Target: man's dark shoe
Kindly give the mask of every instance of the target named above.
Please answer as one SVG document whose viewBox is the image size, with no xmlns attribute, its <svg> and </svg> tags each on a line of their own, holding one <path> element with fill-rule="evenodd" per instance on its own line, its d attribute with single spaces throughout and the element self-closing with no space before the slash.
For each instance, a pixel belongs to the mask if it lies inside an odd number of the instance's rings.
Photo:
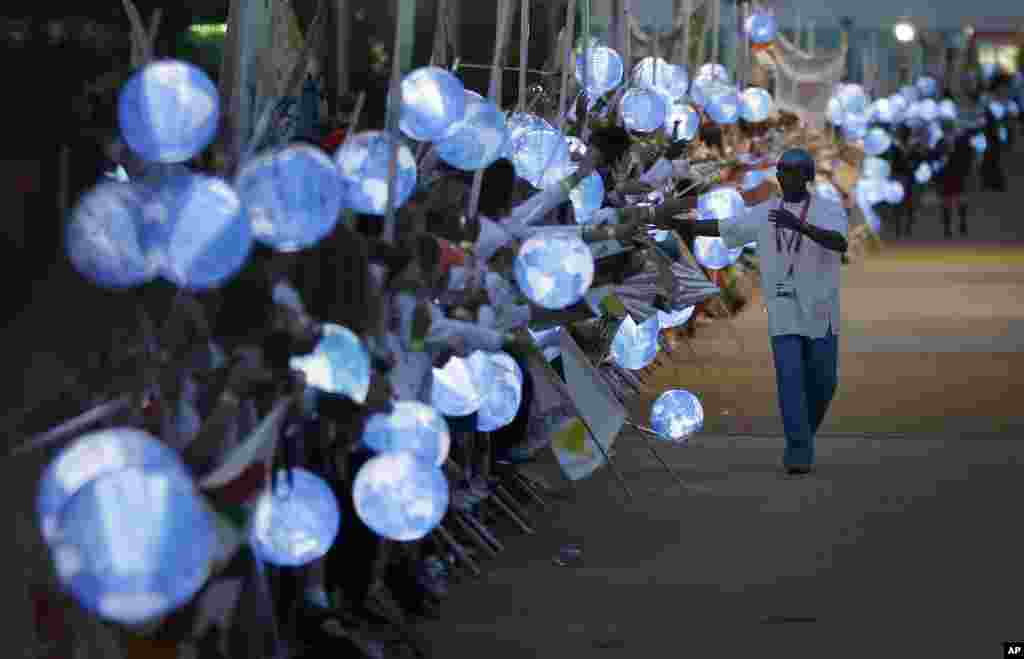
<svg viewBox="0 0 1024 659">
<path fill-rule="evenodd" d="M 786 465 L 785 470 L 787 475 L 797 476 L 808 475 L 813 471 L 813 467 L 810 465 Z"/>
</svg>

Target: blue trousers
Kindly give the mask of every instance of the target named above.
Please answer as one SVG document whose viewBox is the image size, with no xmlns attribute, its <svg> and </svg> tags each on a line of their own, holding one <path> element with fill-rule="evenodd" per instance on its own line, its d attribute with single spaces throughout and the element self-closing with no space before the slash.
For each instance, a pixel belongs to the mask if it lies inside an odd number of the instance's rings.
<svg viewBox="0 0 1024 659">
<path fill-rule="evenodd" d="M 815 456 L 814 437 L 824 418 L 837 386 L 838 362 L 838 340 L 830 327 L 825 336 L 817 340 L 795 334 L 776 336 L 771 338 L 777 380 L 778 396 L 786 441 L 783 461 L 785 465 L 813 465 Z"/>
</svg>

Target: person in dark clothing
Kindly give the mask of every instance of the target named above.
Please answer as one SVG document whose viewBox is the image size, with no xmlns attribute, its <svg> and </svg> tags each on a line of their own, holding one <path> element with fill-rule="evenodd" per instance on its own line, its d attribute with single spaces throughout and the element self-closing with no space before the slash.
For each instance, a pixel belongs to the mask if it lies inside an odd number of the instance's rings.
<svg viewBox="0 0 1024 659">
<path fill-rule="evenodd" d="M 945 135 L 938 148 L 949 157 L 939 179 L 943 201 L 943 212 L 944 234 L 947 239 L 952 238 L 952 218 L 954 211 L 958 211 L 960 235 L 967 235 L 967 220 L 968 206 L 965 198 L 966 184 L 970 176 L 974 158 L 974 151 L 970 141 L 971 133 L 967 131 L 957 131 L 950 121 L 944 128 Z"/>
<path fill-rule="evenodd" d="M 1006 178 L 1002 163 L 1002 156 L 1004 145 L 1000 138 L 1000 127 L 1005 128 L 1002 121 L 996 118 L 992 111 L 991 105 L 988 101 L 984 101 L 984 108 L 985 124 L 984 133 L 986 138 L 987 146 L 983 156 L 980 172 L 983 189 L 988 190 L 1002 192 L 1006 190 L 1007 184 Z"/>
<path fill-rule="evenodd" d="M 905 226 L 905 232 L 909 237 L 914 218 L 914 171 L 916 164 L 913 159 L 910 128 L 901 124 L 895 131 L 893 143 L 886 155 L 890 163 L 892 178 L 902 184 L 905 192 L 903 202 L 894 210 L 893 219 L 896 236 L 900 236 Z"/>
</svg>

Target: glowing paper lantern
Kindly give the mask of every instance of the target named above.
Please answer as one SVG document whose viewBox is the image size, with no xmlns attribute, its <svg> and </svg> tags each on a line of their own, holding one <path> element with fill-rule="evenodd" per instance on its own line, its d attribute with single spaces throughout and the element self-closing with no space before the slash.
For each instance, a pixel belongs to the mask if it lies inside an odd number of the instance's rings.
<svg viewBox="0 0 1024 659">
<path fill-rule="evenodd" d="M 667 312 L 659 310 L 657 315 L 659 320 L 659 325 L 661 329 L 668 329 L 680 326 L 689 321 L 693 314 L 696 306 L 689 306 L 679 310 Z"/>
<path fill-rule="evenodd" d="M 770 14 L 762 12 L 754 12 L 746 19 L 745 29 L 751 41 L 756 44 L 769 43 L 775 39 L 776 31 L 776 24 L 774 16 Z"/>
<path fill-rule="evenodd" d="M 689 88 L 689 75 L 685 66 L 671 64 L 661 58 L 656 59 L 650 56 L 642 59 L 634 68 L 632 74 L 632 79 L 635 84 L 650 90 L 660 92 L 671 100 L 679 99 L 686 95 Z"/>
<path fill-rule="evenodd" d="M 931 179 L 933 174 L 931 166 L 927 163 L 922 162 L 915 171 L 915 180 L 920 184 L 925 184 Z"/>
<path fill-rule="evenodd" d="M 645 133 L 653 132 L 665 124 L 668 111 L 667 104 L 664 96 L 648 89 L 638 88 L 632 88 L 623 95 L 620 104 L 620 115 L 624 125 L 628 130 Z"/>
<path fill-rule="evenodd" d="M 541 117 L 532 114 L 520 112 L 510 113 L 506 118 L 506 124 L 507 138 L 503 156 L 511 160 L 517 143 L 520 138 L 528 132 L 535 130 L 542 130 L 544 129 L 555 132 L 555 128 L 547 121 Z"/>
<path fill-rule="evenodd" d="M 916 81 L 915 85 L 921 96 L 926 98 L 935 96 L 937 92 L 937 81 L 933 78 L 929 76 L 922 76 Z"/>
<path fill-rule="evenodd" d="M 862 164 L 862 176 L 865 178 L 880 179 L 884 179 L 889 177 L 891 173 L 891 166 L 889 162 L 880 158 L 874 157 L 869 157 L 864 160 Z"/>
<path fill-rule="evenodd" d="M 554 130 L 532 130 L 520 137 L 513 149 L 512 160 L 517 176 L 526 180 L 536 188 L 545 188 L 556 184 L 568 176 L 573 166 L 567 141 L 562 134 Z"/>
<path fill-rule="evenodd" d="M 322 327 L 322 337 L 312 353 L 290 358 L 290 367 L 303 373 L 308 385 L 328 393 L 347 396 L 359 404 L 364 403 L 369 391 L 371 372 L 369 355 L 361 340 L 351 330 L 335 324 L 325 323 Z"/>
<path fill-rule="evenodd" d="M 898 181 L 887 181 L 885 189 L 885 201 L 892 205 L 900 204 L 903 201 L 905 192 L 902 184 Z"/>
<path fill-rule="evenodd" d="M 597 98 L 619 86 L 623 80 L 624 70 L 623 60 L 617 52 L 602 45 L 578 52 L 576 59 L 575 73 L 577 82 L 586 89 L 590 98 Z M 589 66 L 587 66 L 587 54 L 589 54 Z"/>
<path fill-rule="evenodd" d="M 883 129 L 875 127 L 867 131 L 864 138 L 864 149 L 865 153 L 871 156 L 879 156 L 885 152 L 890 148 L 892 142 L 888 133 Z"/>
<path fill-rule="evenodd" d="M 1015 118 L 1019 117 L 1020 113 L 1020 106 L 1016 101 L 1011 99 L 1007 101 L 1007 112 L 1009 116 Z"/>
<path fill-rule="evenodd" d="M 419 401 L 402 400 L 394 402 L 392 411 L 386 414 L 378 413 L 371 416 L 368 420 L 362 436 L 363 444 L 378 453 L 405 451 L 411 452 L 420 459 L 437 466 L 443 465 L 448 456 L 451 442 L 449 428 L 444 418 L 433 408 Z"/>
<path fill-rule="evenodd" d="M 501 157 L 504 151 L 507 138 L 505 117 L 495 104 L 473 92 L 465 91 L 465 112 L 463 120 L 453 125 L 448 136 L 436 144 L 437 151 L 440 158 L 454 167 L 467 171 L 474 171 L 488 167 Z"/>
<path fill-rule="evenodd" d="M 570 306 L 581 300 L 593 281 L 595 269 L 593 253 L 580 237 L 566 232 L 552 231 L 536 235 L 523 243 L 515 260 L 514 269 L 518 286 L 530 300 L 546 309 L 562 309 Z"/>
<path fill-rule="evenodd" d="M 660 395 L 652 405 L 650 418 L 651 428 L 663 438 L 674 442 L 683 443 L 691 436 L 703 427 L 704 415 L 702 406 L 696 396 L 686 390 L 670 390 Z"/>
<path fill-rule="evenodd" d="M 729 73 L 723 65 L 716 63 L 704 63 L 698 70 L 697 78 L 710 79 L 722 83 L 730 83 L 730 78 Z"/>
<path fill-rule="evenodd" d="M 941 127 L 937 122 L 933 122 L 928 125 L 928 140 L 929 148 L 935 148 L 942 139 L 943 137 L 943 132 Z"/>
<path fill-rule="evenodd" d="M 834 96 L 829 99 L 826 108 L 826 117 L 830 124 L 837 126 L 841 126 L 846 117 L 846 114 L 839 99 Z"/>
<path fill-rule="evenodd" d="M 981 133 L 978 133 L 971 137 L 971 144 L 975 151 L 980 154 L 985 152 L 987 148 L 987 140 L 985 135 Z"/>
<path fill-rule="evenodd" d="M 1005 117 L 1006 113 L 1006 107 L 1003 103 L 996 101 L 991 101 L 988 105 L 989 110 L 993 116 L 997 120 L 1001 120 Z"/>
<path fill-rule="evenodd" d="M 595 220 L 594 213 L 601 208 L 605 194 L 603 179 L 597 172 L 593 172 L 581 181 L 571 192 L 569 196 L 573 206 L 576 224 L 589 224 Z"/>
<path fill-rule="evenodd" d="M 385 215 L 387 211 L 388 195 L 388 175 L 390 160 L 394 143 L 387 133 L 380 131 L 367 131 L 353 136 L 339 149 L 334 158 L 342 177 L 346 192 L 346 202 L 355 212 L 372 215 Z M 417 166 L 411 150 L 404 144 L 399 144 L 394 207 L 398 208 L 404 204 L 412 194 L 417 182 Z"/>
<path fill-rule="evenodd" d="M 463 417 L 477 412 L 480 407 L 482 400 L 480 385 L 476 380 L 467 360 L 457 357 L 453 357 L 441 368 L 434 368 L 431 389 L 431 404 L 444 415 L 452 417 Z"/>
<path fill-rule="evenodd" d="M 367 461 L 359 470 L 354 481 L 352 494 L 356 512 L 362 521 L 378 535 L 397 541 L 409 542 L 421 539 L 433 530 L 443 519 L 449 504 L 449 488 L 443 472 L 432 463 L 419 459 L 411 452 L 399 451 L 378 455 Z"/>
<path fill-rule="evenodd" d="M 60 580 L 83 606 L 106 619 L 126 624 L 140 624 L 164 615 L 187 603 L 208 579 L 216 544 L 216 536 L 212 518 L 196 494 L 191 479 L 179 471 L 130 467 L 107 473 L 83 485 L 65 505 L 60 513 L 58 538 L 51 546 L 53 560 Z"/>
<path fill-rule="evenodd" d="M 148 433 L 134 428 L 118 427 L 93 432 L 83 435 L 64 447 L 43 473 L 39 486 L 36 505 L 39 525 L 45 540 L 49 542 L 59 539 L 59 513 L 74 494 L 86 484 L 106 474 L 133 467 L 176 472 L 187 478 L 187 471 L 178 453 Z"/>
<path fill-rule="evenodd" d="M 698 218 L 702 220 L 723 219 L 728 219 L 737 217 L 745 212 L 746 208 L 743 198 L 736 189 L 726 186 L 719 186 L 699 196 L 697 206 Z"/>
<path fill-rule="evenodd" d="M 741 100 L 740 115 L 745 121 L 755 123 L 766 121 L 773 110 L 773 101 L 770 93 L 761 88 L 755 87 L 749 87 L 742 93 Z"/>
<path fill-rule="evenodd" d="M 743 246 L 732 249 L 727 248 L 723 240 L 719 237 L 712 237 L 700 236 L 694 239 L 694 256 L 701 265 L 711 270 L 719 270 L 734 264 L 739 258 L 743 251 Z"/>
<path fill-rule="evenodd" d="M 311 146 L 297 145 L 253 160 L 244 166 L 236 181 L 236 189 L 248 215 L 256 240 L 275 249 L 288 252 L 301 250 L 313 246 L 332 231 L 336 225 L 344 203 L 344 187 L 336 167 L 329 157 L 319 149 Z"/>
<path fill-rule="evenodd" d="M 860 178 L 856 184 L 856 189 L 858 198 L 864 201 L 867 205 L 873 206 L 886 200 L 887 180 L 879 178 Z"/>
<path fill-rule="evenodd" d="M 868 110 L 870 101 L 868 96 L 860 85 L 854 84 L 847 83 L 840 84 L 835 96 L 841 105 L 844 112 L 849 115 L 864 115 Z"/>
<path fill-rule="evenodd" d="M 665 127 L 673 140 L 683 140 L 692 141 L 696 136 L 700 127 L 700 115 L 693 107 L 687 104 L 673 103 L 669 108 L 666 118 Z"/>
<path fill-rule="evenodd" d="M 867 132 L 869 122 L 866 114 L 857 114 L 849 113 L 845 118 L 842 125 L 844 138 L 850 141 L 856 141 L 864 138 Z"/>
<path fill-rule="evenodd" d="M 490 353 L 482 351 L 474 351 L 469 358 L 469 363 L 482 392 L 482 400 L 477 418 L 477 430 L 483 432 L 491 432 L 507 425 L 513 421 L 518 413 L 522 398 L 523 373 L 514 358 L 504 352 Z"/>
<path fill-rule="evenodd" d="M 638 370 L 644 368 L 654 361 L 658 351 L 658 334 L 661 328 L 659 317 L 655 314 L 639 325 L 636 324 L 631 315 L 627 314 L 625 319 L 621 322 L 612 342 L 610 351 L 613 361 L 619 366 L 628 370 Z"/>
<path fill-rule="evenodd" d="M 999 126 L 997 132 L 998 138 L 1001 143 L 1008 143 L 1008 131 L 1006 126 Z"/>
<path fill-rule="evenodd" d="M 905 99 L 908 104 L 914 104 L 921 99 L 920 93 L 914 85 L 903 85 L 897 93 Z"/>
<path fill-rule="evenodd" d="M 304 469 L 294 468 L 289 471 L 281 470 L 275 474 L 275 487 L 268 487 L 260 496 L 255 505 L 249 535 L 250 544 L 258 557 L 274 565 L 295 567 L 307 564 L 324 556 L 336 540 L 340 528 L 341 516 L 338 502 L 331 488 L 323 479 Z"/>
<path fill-rule="evenodd" d="M 872 105 L 870 115 L 874 121 L 889 124 L 897 123 L 897 107 L 893 104 L 889 98 L 879 98 Z"/>
<path fill-rule="evenodd" d="M 941 119 L 955 121 L 958 116 L 956 105 L 951 99 L 945 99 L 939 103 L 938 110 L 938 114 Z"/>
<path fill-rule="evenodd" d="M 401 84 L 402 105 L 400 123 L 400 129 L 409 138 L 419 141 L 437 141 L 445 136 L 453 124 L 462 120 L 466 109 L 465 90 L 460 80 L 445 69 L 430 66 L 416 69 L 405 76 Z"/>
<path fill-rule="evenodd" d="M 166 177 L 155 184 L 144 208 L 145 219 L 144 239 L 154 258 L 161 258 L 161 274 L 176 285 L 187 289 L 202 290 L 213 288 L 223 283 L 238 272 L 248 257 L 253 243 L 252 228 L 243 206 L 234 189 L 224 180 L 203 175 L 180 174 Z"/>
<path fill-rule="evenodd" d="M 893 114 L 893 123 L 901 121 L 910 104 L 908 100 L 903 96 L 899 94 L 894 94 L 888 98 L 888 102 Z"/>
<path fill-rule="evenodd" d="M 938 118 L 939 112 L 939 105 L 931 98 L 920 101 L 918 105 L 917 117 L 924 121 L 929 122 L 933 121 Z"/>
<path fill-rule="evenodd" d="M 736 122 L 740 115 L 740 98 L 737 92 L 731 88 L 712 91 L 706 100 L 705 108 L 710 118 L 717 123 L 722 124 L 731 124 Z"/>
<path fill-rule="evenodd" d="M 201 69 L 188 63 L 172 60 L 161 60 L 149 64 L 132 76 L 121 90 L 118 101 L 118 118 L 121 134 L 130 148 L 146 161 L 165 163 L 185 162 L 196 156 L 212 142 L 219 127 L 220 105 L 217 88 Z"/>
<path fill-rule="evenodd" d="M 144 198 L 138 188 L 123 183 L 109 182 L 100 185 L 86 193 L 77 203 L 65 231 L 65 248 L 72 264 L 79 273 L 97 285 L 109 288 L 126 288 L 146 283 L 158 274 L 159 261 L 147 256 L 142 236 Z"/>
<path fill-rule="evenodd" d="M 842 203 L 842 197 L 835 185 L 828 181 L 817 181 L 814 185 L 815 194 L 838 203 Z"/>
</svg>

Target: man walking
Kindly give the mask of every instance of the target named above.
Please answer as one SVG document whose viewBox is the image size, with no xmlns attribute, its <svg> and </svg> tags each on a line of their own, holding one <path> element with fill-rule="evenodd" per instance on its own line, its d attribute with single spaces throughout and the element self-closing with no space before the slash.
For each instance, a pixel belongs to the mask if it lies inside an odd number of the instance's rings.
<svg viewBox="0 0 1024 659">
<path fill-rule="evenodd" d="M 837 387 L 840 261 L 847 248 L 848 218 L 841 203 L 810 193 L 808 186 L 815 178 L 814 159 L 802 148 L 785 151 L 778 162 L 777 175 L 782 191 L 782 200 L 771 199 L 749 208 L 739 217 L 705 221 L 690 220 L 693 235 L 720 236 L 730 249 L 756 241 L 760 260 L 762 290 L 767 304 L 780 407 L 786 438 L 783 466 L 789 475 L 803 475 L 811 472 L 815 460 L 814 437 L 826 413 Z"/>
</svg>

